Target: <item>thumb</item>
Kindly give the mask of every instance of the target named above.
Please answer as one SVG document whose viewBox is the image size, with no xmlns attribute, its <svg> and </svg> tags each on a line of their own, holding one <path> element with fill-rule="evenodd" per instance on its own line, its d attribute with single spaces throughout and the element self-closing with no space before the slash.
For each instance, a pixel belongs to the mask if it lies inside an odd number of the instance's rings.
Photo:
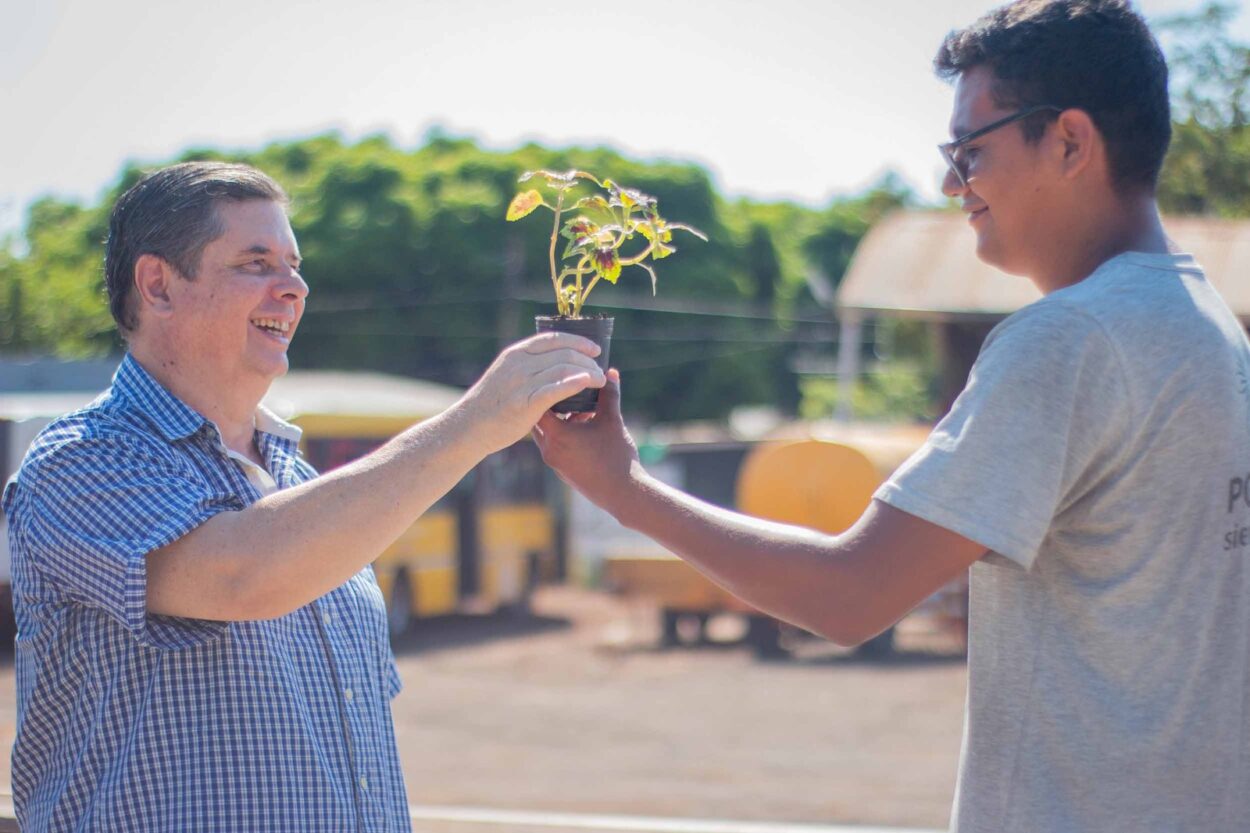
<svg viewBox="0 0 1250 833">
<path fill-rule="evenodd" d="M 598 405 L 596 413 L 606 415 L 617 420 L 622 421 L 620 410 L 621 395 L 620 374 L 617 369 L 612 368 L 607 371 L 605 385 L 600 392 Z"/>
</svg>

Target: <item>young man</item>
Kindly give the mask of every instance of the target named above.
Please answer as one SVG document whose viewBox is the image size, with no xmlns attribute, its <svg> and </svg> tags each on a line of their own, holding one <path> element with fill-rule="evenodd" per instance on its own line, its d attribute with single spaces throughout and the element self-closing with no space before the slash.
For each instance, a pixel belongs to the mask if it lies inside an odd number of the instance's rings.
<svg viewBox="0 0 1250 833">
<path fill-rule="evenodd" d="M 703 504 L 648 477 L 621 422 L 615 370 L 594 420 L 568 424 L 546 415 L 535 431 L 546 458 L 561 475 L 628 526 L 645 532 L 759 608 L 844 644 L 855 644 L 882 630 L 971 565 L 970 694 L 952 828 L 968 831 L 1244 831 L 1250 812 L 1250 572 L 1239 536 L 1250 520 L 1250 343 L 1193 258 L 1170 250 L 1152 195 L 1171 133 L 1164 58 L 1143 21 L 1121 0 L 1020 0 L 947 37 L 937 57 L 937 70 L 957 83 L 944 189 L 967 213 L 983 260 L 1032 280 L 1046 297 L 1007 319 L 988 337 L 963 393 L 923 446 L 878 492 L 864 516 L 846 533 L 832 537 L 747 518 Z"/>
<path fill-rule="evenodd" d="M 273 379 L 287 371 L 287 348 L 298 326 L 308 293 L 280 187 L 259 171 L 239 165 L 188 163 L 157 171 L 123 194 L 112 213 L 105 265 L 110 307 L 130 347 L 108 392 L 90 406 L 53 423 L 39 437 L 3 495 L 12 546 L 17 642 L 18 726 L 12 769 L 14 800 L 22 830 L 193 831 L 372 831 L 409 829 L 409 816 L 388 704 L 400 686 L 388 644 L 384 604 L 368 564 L 483 457 L 524 437 L 542 413 L 564 396 L 605 381 L 593 361 L 596 345 L 576 337 L 546 333 L 506 349 L 456 406 L 400 435 L 376 452 L 321 478 L 295 453 L 300 432 L 258 406 Z"/>
</svg>

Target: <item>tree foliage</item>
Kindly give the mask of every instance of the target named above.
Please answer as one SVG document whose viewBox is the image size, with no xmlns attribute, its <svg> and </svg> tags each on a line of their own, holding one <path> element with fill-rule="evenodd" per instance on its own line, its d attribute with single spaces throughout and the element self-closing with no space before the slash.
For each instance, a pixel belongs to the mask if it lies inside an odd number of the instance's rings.
<svg viewBox="0 0 1250 833">
<path fill-rule="evenodd" d="M 792 322 L 828 320 L 806 286 L 813 264 L 836 280 L 872 217 L 864 208 L 881 202 L 883 192 L 836 202 L 824 210 L 721 199 L 704 169 L 690 164 L 634 161 L 606 148 L 547 149 L 531 143 L 509 153 L 484 150 L 471 140 L 434 134 L 417 150 L 398 149 L 385 135 L 350 142 L 329 134 L 237 154 L 192 149 L 177 159 L 229 159 L 254 164 L 280 181 L 291 196 L 290 218 L 305 260 L 304 276 L 312 288 L 305 317 L 291 350 L 292 366 L 383 370 L 466 386 L 481 372 L 503 343 L 533 331 L 533 315 L 552 312 L 547 262 L 548 230 L 541 224 L 506 224 L 502 219 L 523 170 L 587 168 L 656 196 L 668 213 L 706 232 L 710 241 L 677 241 L 682 256 L 665 260 L 658 309 L 646 309 L 652 291 L 647 281 L 628 281 L 596 291 L 596 306 L 617 316 L 612 362 L 624 372 L 631 405 L 642 415 L 659 420 L 719 417 L 738 404 L 780 402 L 795 408 L 800 390 L 789 358 L 816 343 L 831 351 L 829 326 Z M 102 291 L 102 258 L 108 206 L 142 174 L 138 166 L 128 166 L 98 205 L 81 206 L 49 198 L 33 205 L 24 232 L 24 253 L 0 252 L 0 350 L 11 353 L 97 354 L 119 348 Z M 892 190 L 883 205 L 901 202 Z"/>
<path fill-rule="evenodd" d="M 1227 29 L 1236 12 L 1234 6 L 1212 2 L 1195 14 L 1173 17 L 1159 26 L 1169 57 L 1174 118 L 1172 143 L 1160 179 L 1158 195 L 1161 208 L 1168 213 L 1239 217 L 1250 216 L 1250 116 L 1247 85 L 1250 80 L 1250 47 L 1234 40 Z"/>
<path fill-rule="evenodd" d="M 709 243 L 685 242 L 681 257 L 665 260 L 660 295 L 653 303 L 645 280 L 597 289 L 594 306 L 617 315 L 611 358 L 624 374 L 631 408 L 654 420 L 722 417 L 735 405 L 766 403 L 797 411 L 801 394 L 795 359 L 832 358 L 832 329 L 823 299 L 839 282 L 859 241 L 877 218 L 914 200 L 900 180 L 889 176 L 863 194 L 818 208 L 721 198 L 704 169 L 691 164 L 634 161 L 606 148 L 548 149 L 532 143 L 506 153 L 486 150 L 471 140 L 434 132 L 416 149 L 397 148 L 385 135 L 349 142 L 334 133 L 271 145 L 253 152 L 225 154 L 211 148 L 188 151 L 178 159 L 232 159 L 254 164 L 277 178 L 292 196 L 291 221 L 305 257 L 304 273 L 312 289 L 304 321 L 291 349 L 293 367 L 377 369 L 466 386 L 483 370 L 502 344 L 533 331 L 533 315 L 552 312 L 547 257 L 549 230 L 540 223 L 506 224 L 502 219 L 523 170 L 583 168 L 658 197 L 666 213 L 708 233 Z M 1165 212 L 1250 217 L 1249 48 L 1228 36 L 1232 8 L 1214 3 L 1196 14 L 1167 20 L 1160 28 L 1173 71 L 1174 139 L 1160 181 L 1159 202 Z M 120 347 L 104 302 L 102 260 L 108 206 L 143 173 L 129 164 L 97 205 L 80 205 L 48 197 L 32 205 L 18 244 L 0 248 L 0 351 L 12 354 L 50 353 L 68 357 L 105 353 Z"/>
</svg>

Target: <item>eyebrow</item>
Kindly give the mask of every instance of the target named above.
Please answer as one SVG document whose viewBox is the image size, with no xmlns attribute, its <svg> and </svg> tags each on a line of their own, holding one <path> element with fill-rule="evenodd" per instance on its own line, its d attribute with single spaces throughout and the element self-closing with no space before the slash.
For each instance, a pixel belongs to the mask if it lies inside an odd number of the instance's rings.
<svg viewBox="0 0 1250 833">
<path fill-rule="evenodd" d="M 240 256 L 245 255 L 270 255 L 274 253 L 272 249 L 261 244 L 256 244 L 240 251 Z M 294 255 L 294 259 L 296 263 L 302 263 L 302 257 L 297 251 Z"/>
</svg>

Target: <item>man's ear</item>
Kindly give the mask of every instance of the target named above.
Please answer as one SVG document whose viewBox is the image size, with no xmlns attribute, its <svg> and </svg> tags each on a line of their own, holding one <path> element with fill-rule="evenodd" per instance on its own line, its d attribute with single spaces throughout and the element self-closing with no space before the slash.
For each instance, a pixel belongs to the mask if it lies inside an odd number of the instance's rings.
<svg viewBox="0 0 1250 833">
<path fill-rule="evenodd" d="M 1062 176 L 1067 179 L 1075 178 L 1085 172 L 1096 159 L 1106 155 L 1101 135 L 1089 114 L 1081 109 L 1071 108 L 1062 112 L 1056 121 L 1054 133 L 1057 143 L 1056 153 L 1061 166 Z"/>
<path fill-rule="evenodd" d="M 173 268 L 165 259 L 153 254 L 143 254 L 136 261 L 134 275 L 134 288 L 139 300 L 138 306 L 148 315 L 159 317 L 167 317 L 172 313 L 173 305 L 170 289 L 172 282 L 177 278 Z"/>
</svg>

